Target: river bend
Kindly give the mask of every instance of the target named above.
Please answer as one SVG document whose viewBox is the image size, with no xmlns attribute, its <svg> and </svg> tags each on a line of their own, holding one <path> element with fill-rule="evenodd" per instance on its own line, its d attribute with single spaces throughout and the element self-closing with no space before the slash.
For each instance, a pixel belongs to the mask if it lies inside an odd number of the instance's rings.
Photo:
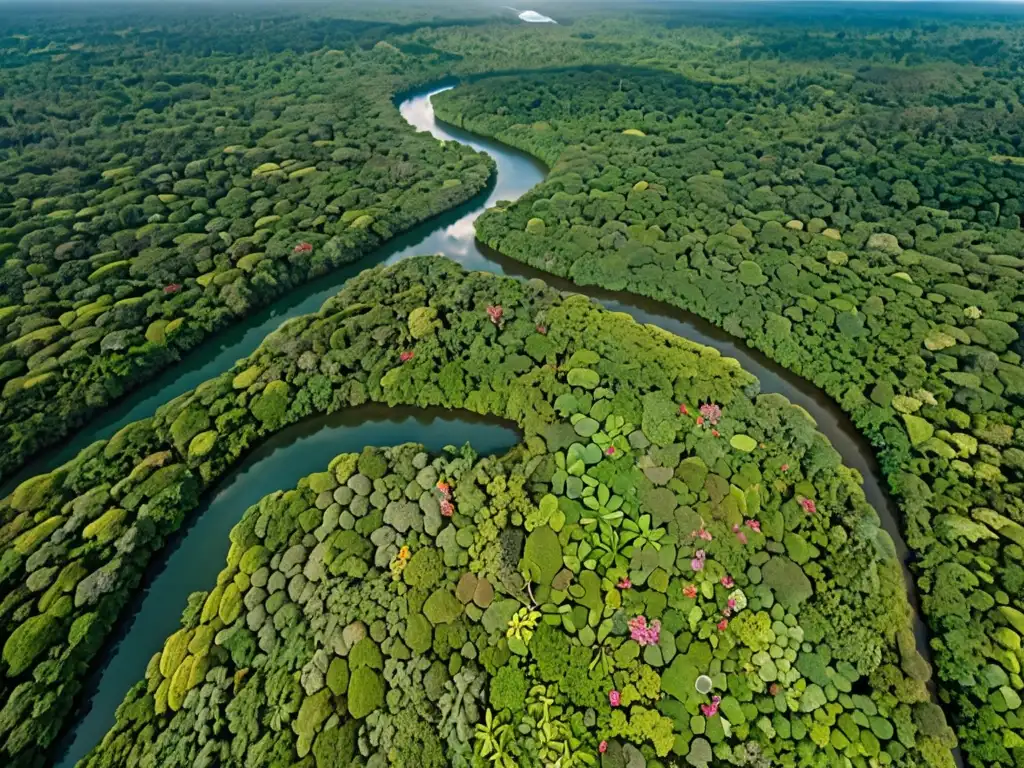
<svg viewBox="0 0 1024 768">
<path fill-rule="evenodd" d="M 761 392 L 778 392 L 808 412 L 848 466 L 861 472 L 866 497 L 893 541 L 904 570 L 920 653 L 930 659 L 926 632 L 918 614 L 917 594 L 905 565 L 908 552 L 900 531 L 896 506 L 887 493 L 871 446 L 837 405 L 814 386 L 704 320 L 669 305 L 628 294 L 580 286 L 509 259 L 475 241 L 474 221 L 499 200 L 513 201 L 545 179 L 546 167 L 525 153 L 436 120 L 430 98 L 444 88 L 433 87 L 405 96 L 397 107 L 410 125 L 443 141 L 457 141 L 493 157 L 498 172 L 485 191 L 472 200 L 397 237 L 370 256 L 305 285 L 197 347 L 180 362 L 124 398 L 59 448 L 32 462 L 0 491 L 4 495 L 23 479 L 57 468 L 91 443 L 109 437 L 130 422 L 152 415 L 158 406 L 230 368 L 238 360 L 251 354 L 265 337 L 290 317 L 315 312 L 353 276 L 368 268 L 423 254 L 440 253 L 469 269 L 544 281 L 558 290 L 586 294 L 605 307 L 720 351 L 759 379 Z M 170 541 L 166 552 L 150 566 L 142 586 L 95 663 L 70 729 L 56 749 L 57 766 L 69 768 L 84 756 L 114 723 L 114 713 L 129 688 L 143 676 L 149 659 L 177 627 L 189 593 L 212 586 L 226 556 L 229 532 L 242 511 L 268 493 L 293 487 L 299 479 L 344 451 L 358 451 L 364 446 L 419 442 L 435 453 L 448 444 L 470 443 L 480 454 L 499 453 L 513 446 L 519 437 L 510 426 L 461 412 L 368 406 L 295 424 L 263 442 L 209 492 L 195 515 Z"/>
</svg>

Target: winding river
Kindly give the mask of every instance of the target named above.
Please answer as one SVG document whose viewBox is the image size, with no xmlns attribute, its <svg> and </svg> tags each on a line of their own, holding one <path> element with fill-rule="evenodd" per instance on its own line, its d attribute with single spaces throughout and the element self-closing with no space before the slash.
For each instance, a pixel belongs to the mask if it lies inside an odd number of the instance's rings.
<svg viewBox="0 0 1024 768">
<path fill-rule="evenodd" d="M 288 318 L 315 311 L 351 277 L 372 266 L 393 263 L 416 254 L 441 253 L 470 269 L 542 280 L 559 290 L 586 294 L 610 310 L 628 313 L 636 319 L 721 351 L 759 379 L 762 392 L 778 392 L 805 409 L 842 456 L 844 463 L 862 473 L 866 497 L 893 541 L 898 558 L 905 564 L 908 552 L 899 529 L 897 509 L 886 493 L 871 447 L 838 406 L 813 386 L 705 321 L 665 304 L 627 294 L 580 286 L 515 262 L 479 244 L 473 235 L 475 218 L 498 200 L 514 200 L 544 179 L 546 167 L 524 153 L 435 120 L 430 97 L 444 88 L 433 87 L 405 96 L 398 108 L 412 126 L 445 141 L 456 141 L 488 154 L 497 162 L 497 176 L 485 191 L 471 201 L 396 238 L 372 256 L 309 283 L 197 348 L 178 364 L 135 391 L 62 446 L 30 464 L 0 492 L 4 494 L 27 477 L 54 469 L 94 441 L 109 437 L 126 424 L 151 415 L 159 405 L 216 376 L 255 350 L 263 338 Z M 212 586 L 225 558 L 229 532 L 243 510 L 270 492 L 287 488 L 340 452 L 360 450 L 363 446 L 419 442 L 435 453 L 448 444 L 471 443 L 479 454 L 500 453 L 520 439 L 511 425 L 461 412 L 368 406 L 298 423 L 262 443 L 208 494 L 196 515 L 172 539 L 162 557 L 151 565 L 143 584 L 92 671 L 71 728 L 56 748 L 56 765 L 69 768 L 82 758 L 114 723 L 114 713 L 130 686 L 143 677 L 148 661 L 177 626 L 189 593 Z M 904 567 L 919 649 L 930 660 L 924 626 L 917 614 L 917 599 L 912 580 Z"/>
</svg>

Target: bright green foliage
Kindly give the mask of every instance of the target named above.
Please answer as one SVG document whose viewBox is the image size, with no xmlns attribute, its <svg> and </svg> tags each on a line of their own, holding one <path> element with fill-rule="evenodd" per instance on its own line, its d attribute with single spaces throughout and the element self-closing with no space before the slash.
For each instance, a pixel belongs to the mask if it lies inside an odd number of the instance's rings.
<svg viewBox="0 0 1024 768">
<path fill-rule="evenodd" d="M 414 403 L 455 366 L 468 392 L 454 404 L 520 419 L 526 447 L 484 460 L 457 452 L 433 458 L 412 445 L 345 455 L 299 483 L 250 507 L 232 533 L 227 565 L 210 592 L 191 601 L 182 626 L 125 704 L 121 718 L 95 758 L 116 763 L 131 750 L 157 765 L 198 744 L 197 718 L 213 717 L 228 724 L 212 749 L 225 764 L 255 755 L 271 740 L 284 763 L 316 751 L 322 733 L 359 718 L 358 760 L 381 759 L 370 730 L 385 727 L 392 749 L 445 765 L 490 706 L 508 735 L 495 738 L 526 767 L 564 747 L 595 761 L 598 740 L 639 745 L 648 755 L 674 750 L 687 755 L 698 729 L 690 713 L 709 700 L 694 689 L 697 674 L 712 674 L 716 688 L 741 704 L 731 733 L 718 717 L 703 723 L 702 735 L 724 751 L 752 740 L 773 759 L 788 760 L 807 729 L 788 743 L 746 733 L 754 711 L 777 711 L 769 683 L 781 685 L 787 713 L 800 710 L 800 657 L 819 647 L 842 677 L 819 687 L 864 691 L 879 698 L 906 696 L 911 684 L 889 663 L 900 651 L 881 629 L 905 624 L 896 561 L 885 557 L 856 478 L 824 447 L 805 418 L 781 398 L 750 400 L 754 379 L 724 360 L 572 297 L 461 271 L 441 259 L 423 259 L 359 278 L 315 320 L 291 325 L 237 370 L 258 366 L 290 387 L 284 421 L 304 418 L 311 408 L 335 408 L 330 397 L 313 406 L 324 375 L 334 392 L 352 392 L 354 405 L 377 393 L 388 370 L 427 377 L 387 388 L 387 397 Z M 157 493 L 168 499 L 168 532 L 198 503 L 169 429 L 184 409 L 207 412 L 218 432 L 215 461 L 203 462 L 204 482 L 216 482 L 247 448 L 246 437 L 275 430 L 251 410 L 267 393 L 234 389 L 234 370 L 158 415 L 153 437 L 140 436 L 143 456 L 103 470 L 125 481 L 114 497 L 133 536 L 140 535 L 139 508 Z M 309 347 L 356 327 L 361 338 L 407 333 L 404 317 L 423 302 L 422 287 L 447 311 L 445 329 L 428 340 L 438 364 L 419 368 L 395 361 L 394 346 L 364 348 L 333 374 L 313 374 Z M 515 349 L 515 317 L 546 322 L 554 369 L 510 351 L 508 375 L 494 376 L 490 348 L 470 340 L 494 336 Z M 112 506 L 107 488 L 76 466 L 59 517 L 95 519 Z M 724 434 L 757 435 L 758 447 L 744 454 L 681 414 L 678 403 L 706 402 L 713 392 Z M 593 370 L 607 386 L 574 390 L 572 413 L 560 418 L 554 408 L 571 369 Z M 81 549 L 85 575 L 74 585 L 75 598 L 104 585 L 93 573 L 114 558 L 114 547 Z M 658 642 L 642 646 L 628 635 L 640 616 L 661 623 Z M 76 615 L 97 610 L 61 592 L 50 599 Z M 614 728 L 606 695 L 614 687 L 626 702 Z M 441 479 L 459 508 L 451 518 L 440 514 Z M 478 305 L 499 302 L 508 316 L 498 328 Z M 492 686 L 503 667 L 520 670 L 504 693 Z M 380 317 L 369 326 L 364 309 L 346 315 L 345 308 L 371 300 Z M 532 618 L 531 633 L 507 634 L 519 611 Z M 800 498 L 816 498 L 819 512 L 809 515 L 798 504 Z M 320 720 L 323 697 L 331 701 L 331 716 Z M 56 577 L 32 570 L 33 585 Z M 599 428 L 578 430 L 583 413 Z M 826 741 L 842 728 L 821 724 Z M 782 610 L 791 596 L 800 612 Z M 333 343 L 324 360 L 346 348 Z"/>
<path fill-rule="evenodd" d="M 2 655 L 7 669 L 6 674 L 12 677 L 20 675 L 29 668 L 38 655 L 47 651 L 48 647 L 59 635 L 62 626 L 52 615 L 42 614 L 27 619 L 12 632 L 4 644 Z"/>
<path fill-rule="evenodd" d="M 350 715 L 356 719 L 362 719 L 382 705 L 384 696 L 384 683 L 380 675 L 368 667 L 362 667 L 351 672 L 348 690 L 348 707 Z"/>
</svg>

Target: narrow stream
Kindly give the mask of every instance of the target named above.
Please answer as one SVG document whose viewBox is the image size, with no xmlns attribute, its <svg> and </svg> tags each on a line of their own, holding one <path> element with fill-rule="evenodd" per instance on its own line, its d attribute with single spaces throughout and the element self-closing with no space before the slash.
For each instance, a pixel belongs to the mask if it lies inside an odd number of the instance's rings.
<svg viewBox="0 0 1024 768">
<path fill-rule="evenodd" d="M 97 744 L 114 724 L 115 712 L 130 687 L 143 677 L 150 658 L 161 649 L 166 638 L 179 628 L 181 614 L 190 593 L 211 588 L 225 563 L 231 529 L 244 511 L 269 493 L 294 487 L 302 477 L 324 468 L 337 453 L 361 451 L 364 446 L 392 446 L 410 442 L 421 443 L 431 453 L 439 453 L 446 445 L 470 443 L 479 455 L 503 453 L 521 440 L 514 426 L 465 412 L 369 405 L 299 422 L 273 435 L 253 450 L 237 467 L 208 493 L 194 516 L 171 538 L 163 554 L 150 565 L 141 590 L 131 599 L 117 628 L 91 670 L 72 728 L 55 748 L 56 767 L 71 768 Z"/>
<path fill-rule="evenodd" d="M 456 141 L 490 155 L 497 163 L 497 177 L 479 197 L 392 240 L 375 254 L 308 284 L 197 348 L 175 366 L 126 397 L 62 447 L 34 461 L 0 490 L 4 495 L 25 478 L 54 469 L 93 442 L 110 436 L 126 424 L 151 415 L 159 405 L 228 369 L 235 361 L 252 353 L 264 337 L 288 318 L 315 311 L 351 277 L 368 268 L 421 254 L 441 253 L 468 268 L 527 279 L 538 278 L 559 290 L 586 294 L 610 310 L 631 314 L 638 322 L 654 324 L 674 334 L 717 349 L 759 379 L 762 392 L 778 392 L 808 411 L 848 465 L 863 474 L 865 494 L 893 541 L 904 570 L 909 602 L 915 611 L 914 626 L 919 651 L 930 661 L 926 630 L 919 616 L 916 591 L 906 565 L 908 551 L 899 529 L 897 508 L 887 493 L 870 445 L 836 404 L 815 387 L 704 320 L 669 305 L 628 294 L 577 285 L 506 258 L 475 241 L 474 221 L 498 200 L 514 200 L 544 179 L 547 169 L 527 154 L 436 120 L 429 98 L 445 88 L 434 87 L 408 95 L 398 107 L 409 124 L 444 141 Z M 269 492 L 294 486 L 298 479 L 322 466 L 337 453 L 374 445 L 420 442 L 435 452 L 445 444 L 471 443 L 480 454 L 501 452 L 518 441 L 512 428 L 451 412 L 385 408 L 381 406 L 353 410 L 295 425 L 262 444 L 212 491 L 191 523 L 175 536 L 165 555 L 151 567 L 141 590 L 95 666 L 75 716 L 75 724 L 56 749 L 61 767 L 74 765 L 113 726 L 115 710 L 130 686 L 142 677 L 148 660 L 176 627 L 188 593 L 211 586 L 223 563 L 230 530 L 243 510 Z"/>
</svg>

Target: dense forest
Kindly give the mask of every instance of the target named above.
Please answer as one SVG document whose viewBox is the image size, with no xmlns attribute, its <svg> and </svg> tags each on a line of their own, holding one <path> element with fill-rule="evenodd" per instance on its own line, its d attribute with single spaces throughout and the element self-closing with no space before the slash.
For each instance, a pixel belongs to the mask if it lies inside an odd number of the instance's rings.
<svg viewBox="0 0 1024 768">
<path fill-rule="evenodd" d="M 603 740 L 625 755 L 680 756 L 696 767 L 723 758 L 744 765 L 811 760 L 813 755 L 887 755 L 906 764 L 948 765 L 952 733 L 926 690 L 929 669 L 915 650 L 898 563 L 855 479 L 807 417 L 778 396 L 757 396 L 756 380 L 716 353 L 537 284 L 462 272 L 444 259 L 425 259 L 363 274 L 319 312 L 282 326 L 252 357 L 49 475 L 24 484 L 5 504 L 5 606 L 18 623 L 4 648 L 8 758 L 18 765 L 36 764 L 80 678 L 150 556 L 249 445 L 295 420 L 373 400 L 466 409 L 516 421 L 524 431 L 524 444 L 500 460 L 426 460 L 414 451 L 343 456 L 295 490 L 266 499 L 247 513 L 233 533 L 227 565 L 210 592 L 192 596 L 182 624 L 120 709 L 118 724 L 85 765 L 208 763 L 359 765 L 471 765 L 478 756 L 505 765 L 594 765 Z M 47 717 L 25 717 L 49 701 Z"/>
<path fill-rule="evenodd" d="M 514 205 L 491 210 L 478 221 L 478 236 L 506 254 L 582 284 L 632 291 L 675 304 L 702 315 L 809 379 L 833 396 L 880 448 L 881 463 L 902 503 L 908 542 L 919 554 L 919 584 L 927 617 L 939 634 L 936 657 L 945 691 L 963 715 L 971 752 L 985 765 L 1013 764 L 1012 748 L 1019 748 L 1019 687 L 999 692 L 1019 669 L 1014 638 L 1024 625 L 1024 505 L 1020 504 L 1024 465 L 1021 398 L 1024 388 L 1019 331 L 1024 243 L 1020 218 L 1024 160 L 1019 159 L 1023 108 L 1009 83 L 985 83 L 952 99 L 926 72 L 891 73 L 871 66 L 850 77 L 805 78 L 796 88 L 702 83 L 632 69 L 490 79 L 436 97 L 440 116 L 537 153 L 553 167 L 547 182 Z"/>
<path fill-rule="evenodd" d="M 578 284 L 643 295 L 707 319 L 825 391 L 875 445 L 882 471 L 899 504 L 938 678 L 916 648 L 900 562 L 852 472 L 804 413 L 716 352 L 540 284 L 467 272 L 443 258 L 416 259 L 354 278 L 316 314 L 289 320 L 247 359 L 0 500 L 0 754 L 6 766 L 49 765 L 93 671 L 165 546 L 249 451 L 286 426 L 371 402 L 462 410 L 518 424 L 523 442 L 504 456 L 478 459 L 469 447 L 432 456 L 416 445 L 324 457 L 307 478 L 238 513 L 223 572 L 189 606 L 85 765 L 408 766 L 953 766 L 1024 766 L 1024 345 L 1021 341 L 1024 192 L 1024 16 L 1008 7 L 693 4 L 545 2 L 557 25 L 531 25 L 483 4 L 416 3 L 234 8 L 14 6 L 0 21 L 0 472 L 2 479 L 198 345 L 312 278 L 370 254 L 396 235 L 481 195 L 496 170 L 487 156 L 415 132 L 394 109 L 399 94 L 435 82 L 462 83 L 432 101 L 440 118 L 532 153 L 552 169 L 546 181 L 518 201 L 503 201 L 476 221 L 478 238 L 504 255 Z"/>
</svg>

